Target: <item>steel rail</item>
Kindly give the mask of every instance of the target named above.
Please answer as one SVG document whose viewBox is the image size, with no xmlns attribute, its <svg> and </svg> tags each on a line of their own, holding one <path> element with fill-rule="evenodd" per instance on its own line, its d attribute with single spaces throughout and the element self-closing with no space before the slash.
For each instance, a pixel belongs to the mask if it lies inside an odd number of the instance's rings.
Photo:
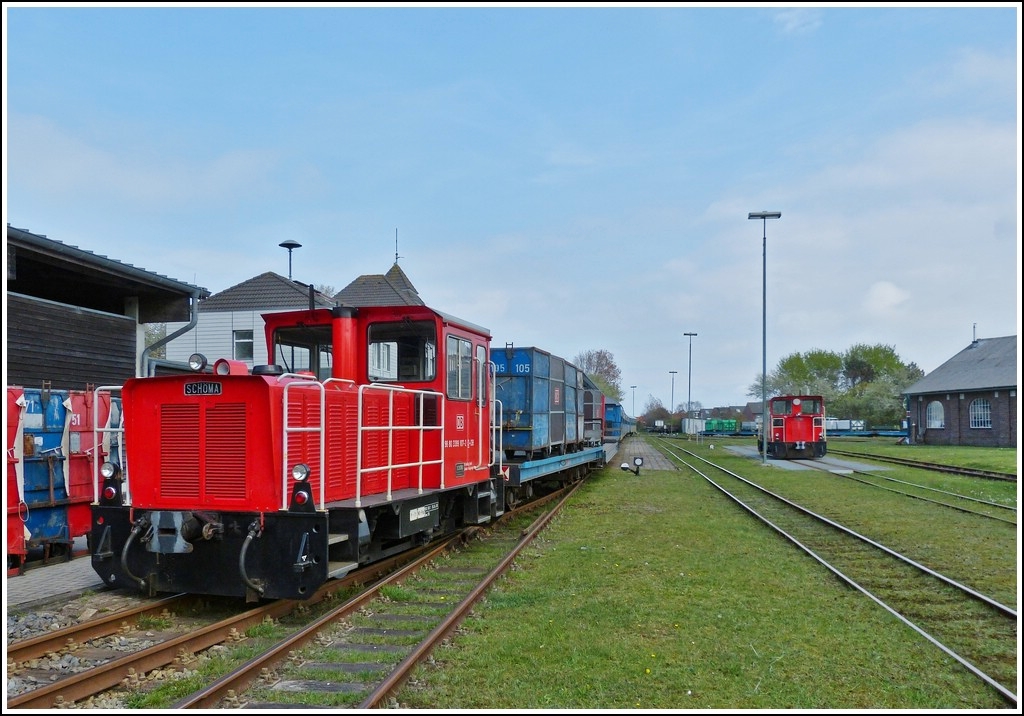
<svg viewBox="0 0 1024 716">
<path fill-rule="evenodd" d="M 64 629 L 11 643 L 7 647 L 7 658 L 9 662 L 22 662 L 61 650 L 72 643 L 78 643 L 110 635 L 120 631 L 125 623 L 136 624 L 141 618 L 158 616 L 189 599 L 188 595 L 180 594 L 115 612 L 106 616 L 88 620 Z"/>
<path fill-rule="evenodd" d="M 260 676 L 263 671 L 285 659 L 290 652 L 303 646 L 315 638 L 322 629 L 373 600 L 384 586 L 398 582 L 448 549 L 452 543 L 463 536 L 461 532 L 447 538 L 408 564 L 374 583 L 362 592 L 276 644 L 270 649 L 251 659 L 233 671 L 223 676 L 208 686 L 176 702 L 171 708 L 176 709 L 203 708 L 216 708 L 222 699 L 231 698 Z"/>
<path fill-rule="evenodd" d="M 1017 474 L 1006 473 L 953 466 L 895 457 L 850 451 L 837 450 L 831 447 L 827 450 L 831 454 L 858 457 L 923 469 L 953 474 L 1016 482 Z"/>
<path fill-rule="evenodd" d="M 508 570 L 512 563 L 524 549 L 564 506 L 569 499 L 583 483 L 577 482 L 565 490 L 565 494 L 554 508 L 546 513 L 525 530 L 516 546 L 470 593 L 455 609 L 416 646 L 413 650 L 360 704 L 361 709 L 377 708 L 407 680 L 413 669 L 427 657 L 438 643 L 461 623 L 472 608 L 486 593 L 497 579 Z"/>
<path fill-rule="evenodd" d="M 1018 703 L 1018 696 L 959 654 L 954 651 L 882 600 L 794 537 L 759 513 L 698 469 L 666 448 L 674 458 L 691 469 L 749 513 L 795 545 L 846 583 L 866 596 L 963 666 L 1014 705 Z M 801 507 L 729 470 L 688 451 L 683 451 L 699 460 L 787 504 L 796 509 L 852 536 L 859 538 L 891 555 L 923 570 L 930 575 L 959 588 L 1005 614 L 1016 617 L 1015 611 L 991 599 L 957 583 L 845 527 Z"/>
<path fill-rule="evenodd" d="M 943 506 L 969 514 L 995 520 L 1016 526 L 1018 522 L 990 514 L 981 512 L 927 497 L 899 490 L 872 482 L 855 476 L 862 475 L 890 481 L 927 491 L 936 492 L 947 496 L 1016 512 L 1018 508 L 950 492 L 864 471 L 853 469 L 847 474 L 830 469 L 829 464 L 808 460 L 793 461 L 809 468 L 822 471 L 834 476 L 856 481 L 863 484 L 907 497 Z"/>
</svg>

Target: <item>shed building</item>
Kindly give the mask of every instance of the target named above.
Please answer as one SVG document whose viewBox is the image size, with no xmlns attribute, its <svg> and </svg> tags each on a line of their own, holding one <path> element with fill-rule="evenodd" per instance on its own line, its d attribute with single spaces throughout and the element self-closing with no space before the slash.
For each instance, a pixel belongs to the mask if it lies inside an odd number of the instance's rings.
<svg viewBox="0 0 1024 716">
<path fill-rule="evenodd" d="M 96 385 L 120 385 L 129 378 L 156 373 L 159 362 L 152 359 L 153 351 L 168 339 L 146 346 L 144 324 L 180 321 L 187 331 L 194 323 L 197 303 L 210 294 L 206 289 L 163 276 L 8 224 L 6 236 L 7 251 L 5 345 L 6 384 L 82 391 Z"/>
<path fill-rule="evenodd" d="M 997 447 L 1016 447 L 1017 440 L 1017 336 L 1008 336 L 976 340 L 923 378 L 905 390 L 909 434 L 912 442 L 934 445 L 955 445 Z"/>
</svg>

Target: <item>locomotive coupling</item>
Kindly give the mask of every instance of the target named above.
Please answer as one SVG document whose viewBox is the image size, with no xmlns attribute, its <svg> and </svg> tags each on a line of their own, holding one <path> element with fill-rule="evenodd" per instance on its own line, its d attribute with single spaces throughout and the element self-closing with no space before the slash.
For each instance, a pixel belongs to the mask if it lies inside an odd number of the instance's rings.
<svg viewBox="0 0 1024 716">
<path fill-rule="evenodd" d="M 204 515 L 197 513 L 184 513 L 180 529 L 180 534 L 183 539 L 188 542 L 192 542 L 198 540 L 211 540 L 223 534 L 224 530 L 223 524 L 209 519 Z"/>
</svg>

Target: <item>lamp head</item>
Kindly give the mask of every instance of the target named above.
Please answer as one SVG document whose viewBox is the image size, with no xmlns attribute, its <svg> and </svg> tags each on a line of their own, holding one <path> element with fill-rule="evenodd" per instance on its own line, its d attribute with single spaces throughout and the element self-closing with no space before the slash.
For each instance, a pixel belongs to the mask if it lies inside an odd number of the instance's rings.
<svg viewBox="0 0 1024 716">
<path fill-rule="evenodd" d="M 632 460 L 635 467 L 631 467 L 628 463 L 622 463 L 620 467 L 623 471 L 627 471 L 634 472 L 634 474 L 639 475 L 640 469 L 644 461 L 642 456 L 635 456 Z"/>
</svg>

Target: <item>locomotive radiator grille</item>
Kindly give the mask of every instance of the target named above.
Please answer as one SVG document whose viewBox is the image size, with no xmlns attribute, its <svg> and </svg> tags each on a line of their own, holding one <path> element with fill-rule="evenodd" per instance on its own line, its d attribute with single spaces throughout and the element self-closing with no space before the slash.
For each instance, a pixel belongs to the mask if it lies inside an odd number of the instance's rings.
<svg viewBox="0 0 1024 716">
<path fill-rule="evenodd" d="M 416 415 L 412 405 L 408 400 L 395 400 L 393 406 L 384 400 L 368 399 L 364 405 L 362 448 L 362 461 L 360 465 L 363 492 L 387 489 L 402 489 L 418 485 L 419 471 L 415 468 L 422 459 L 418 452 L 418 443 L 413 442 L 413 432 L 417 430 Z"/>
<path fill-rule="evenodd" d="M 194 498 L 198 496 L 198 478 L 200 467 L 200 413 L 198 405 L 162 405 L 160 411 L 160 492 L 162 497 L 171 498 Z"/>
<path fill-rule="evenodd" d="M 244 403 L 210 404 L 204 412 L 199 405 L 162 405 L 160 412 L 161 431 L 160 456 L 160 497 L 171 499 L 197 499 L 201 496 L 228 499 L 240 499 L 246 496 L 245 478 L 247 461 L 246 407 Z"/>
<path fill-rule="evenodd" d="M 210 405 L 206 415 L 205 469 L 202 482 L 205 495 L 209 497 L 228 499 L 241 499 L 246 497 L 247 448 L 246 407 L 244 403 Z"/>
<path fill-rule="evenodd" d="M 355 480 L 355 446 L 357 438 L 358 410 L 355 401 L 349 400 L 341 404 L 337 403 L 329 404 L 327 410 L 327 420 L 329 439 L 326 447 L 327 455 L 326 466 L 328 486 L 333 493 L 354 490 Z"/>
</svg>

